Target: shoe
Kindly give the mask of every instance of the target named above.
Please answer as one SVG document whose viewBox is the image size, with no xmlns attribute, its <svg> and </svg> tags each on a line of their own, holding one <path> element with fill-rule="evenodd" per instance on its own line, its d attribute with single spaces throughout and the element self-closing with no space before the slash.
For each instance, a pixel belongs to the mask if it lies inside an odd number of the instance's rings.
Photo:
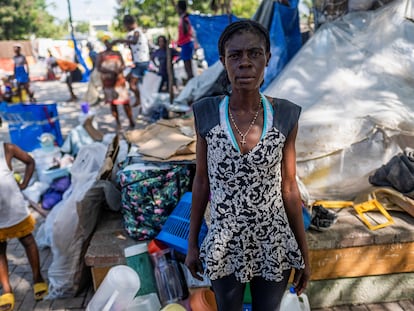
<svg viewBox="0 0 414 311">
<path fill-rule="evenodd" d="M 0 310 L 5 311 L 12 311 L 14 308 L 15 301 L 14 294 L 12 293 L 7 293 L 0 296 Z"/>
<path fill-rule="evenodd" d="M 36 301 L 42 300 L 48 293 L 48 285 L 44 282 L 40 282 L 38 283 L 33 284 L 34 298 Z"/>
<path fill-rule="evenodd" d="M 336 213 L 325 208 L 321 205 L 314 205 L 312 208 L 312 216 L 311 220 L 310 227 L 311 228 L 318 231 L 324 231 L 328 229 L 334 224 L 335 224 L 338 218 L 338 216 Z"/>
</svg>

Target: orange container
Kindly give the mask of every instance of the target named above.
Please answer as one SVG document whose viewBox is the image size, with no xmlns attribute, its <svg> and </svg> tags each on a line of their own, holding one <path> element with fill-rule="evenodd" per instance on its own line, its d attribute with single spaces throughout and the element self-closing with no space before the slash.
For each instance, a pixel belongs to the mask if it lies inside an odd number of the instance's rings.
<svg viewBox="0 0 414 311">
<path fill-rule="evenodd" d="M 202 289 L 198 289 L 193 291 L 190 297 L 190 304 L 192 311 L 217 311 L 217 306 L 214 293 L 210 289 L 204 288 Z"/>
</svg>

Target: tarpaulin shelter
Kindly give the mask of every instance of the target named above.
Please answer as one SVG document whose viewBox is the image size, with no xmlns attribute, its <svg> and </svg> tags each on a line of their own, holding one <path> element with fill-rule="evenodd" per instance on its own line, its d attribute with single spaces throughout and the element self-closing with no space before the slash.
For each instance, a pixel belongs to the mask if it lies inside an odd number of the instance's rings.
<svg viewBox="0 0 414 311">
<path fill-rule="evenodd" d="M 300 121 L 296 147 L 297 151 L 298 174 L 305 184 L 311 196 L 315 199 L 352 199 L 359 193 L 370 187 L 368 178 L 377 168 L 386 163 L 396 154 L 409 147 L 414 148 L 414 77 L 414 24 L 412 20 L 412 0 L 397 0 L 375 11 L 365 11 L 350 13 L 320 27 L 314 35 L 302 48 L 280 74 L 264 91 L 266 95 L 288 99 L 300 105 L 303 109 Z"/>
<path fill-rule="evenodd" d="M 269 31 L 271 42 L 271 50 L 272 56 L 265 73 L 264 83 L 262 87 L 264 88 L 279 74 L 284 67 L 297 52 L 302 45 L 299 24 L 298 0 L 291 0 L 289 7 L 273 0 L 263 0 L 252 19 L 257 21 L 266 27 Z M 197 39 L 204 51 L 205 56 L 210 68 L 200 75 L 190 80 L 183 91 L 175 100 L 176 103 L 189 103 L 202 97 L 214 95 L 224 90 L 221 85 L 222 81 L 223 70 L 221 64 L 217 64 L 219 60 L 217 43 L 221 33 L 229 23 L 239 19 L 234 16 L 223 15 L 217 16 L 190 15 L 190 20 L 196 31 Z"/>
</svg>

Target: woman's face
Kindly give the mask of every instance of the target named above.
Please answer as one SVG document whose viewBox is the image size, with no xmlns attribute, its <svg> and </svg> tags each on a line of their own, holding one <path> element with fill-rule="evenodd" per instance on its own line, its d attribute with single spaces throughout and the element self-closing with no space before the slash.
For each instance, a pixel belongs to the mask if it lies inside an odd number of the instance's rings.
<svg viewBox="0 0 414 311">
<path fill-rule="evenodd" d="M 161 38 L 158 38 L 158 45 L 160 49 L 164 49 L 166 46 L 166 42 L 164 38 L 163 37 L 159 37 Z"/>
<path fill-rule="evenodd" d="M 232 86 L 232 91 L 243 90 L 252 90 L 259 89 L 264 77 L 264 71 L 270 58 L 270 53 L 266 52 L 266 48 L 264 40 L 261 36 L 251 32 L 240 32 L 235 34 L 226 42 L 224 52 L 225 55 L 220 57 L 220 59 L 226 69 L 228 77 Z"/>
</svg>

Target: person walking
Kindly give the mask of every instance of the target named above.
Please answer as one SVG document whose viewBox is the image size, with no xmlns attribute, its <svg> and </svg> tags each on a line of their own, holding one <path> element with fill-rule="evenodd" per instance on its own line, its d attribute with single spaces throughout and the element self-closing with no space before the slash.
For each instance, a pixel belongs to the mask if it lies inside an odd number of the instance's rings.
<svg viewBox="0 0 414 311">
<path fill-rule="evenodd" d="M 149 64 L 150 60 L 150 56 L 148 40 L 141 28 L 138 25 L 134 17 L 130 15 L 125 15 L 123 19 L 123 23 L 128 32 L 126 39 L 117 39 L 112 42 L 114 45 L 118 43 L 127 44 L 131 50 L 132 58 L 134 65 L 130 73 L 129 86 L 135 97 L 135 102 L 134 106 L 139 106 L 141 103 L 140 94 L 138 84 L 142 80 L 145 73 L 148 69 Z"/>
<path fill-rule="evenodd" d="M 130 128 L 134 128 L 135 124 L 133 119 L 132 110 L 130 106 L 128 92 L 126 88 L 126 82 L 122 73 L 125 66 L 123 58 L 119 51 L 113 51 L 113 45 L 110 40 L 110 36 L 104 36 L 102 39 L 106 49 L 98 54 L 96 64 L 97 69 L 100 73 L 106 103 L 110 105 L 112 114 L 115 118 L 118 131 L 121 127 L 117 105 L 122 105 L 130 123 Z"/>
<path fill-rule="evenodd" d="M 206 97 L 193 104 L 197 140 L 196 151 L 196 170 L 192 192 L 192 206 L 188 244 L 188 251 L 185 262 L 194 277 L 199 278 L 204 266 L 206 274 L 211 280 L 219 311 L 241 311 L 246 283 L 250 283 L 253 311 L 269 311 L 278 310 L 292 270 L 294 270 L 293 284 L 298 295 L 304 291 L 310 277 L 309 258 L 301 207 L 301 200 L 296 178 L 296 157 L 295 144 L 301 108 L 288 100 L 264 96 L 259 90 L 263 82 L 265 68 L 271 58 L 269 32 L 260 24 L 251 20 L 243 20 L 230 24 L 221 34 L 218 44 L 220 59 L 224 67 L 231 90 L 226 96 Z M 210 199 L 211 224 L 207 235 L 199 250 L 198 237 L 203 216 Z"/>
<path fill-rule="evenodd" d="M 22 89 L 23 88 L 29 96 L 29 101 L 34 103 L 34 93 L 30 89 L 29 67 L 25 56 L 21 52 L 21 44 L 15 44 L 13 48 L 15 54 L 13 58 L 14 66 L 14 77 L 17 83 L 17 89 L 20 102 L 23 102 L 23 98 Z"/>
<path fill-rule="evenodd" d="M 78 66 L 78 63 L 72 61 L 61 59 L 57 59 L 56 62 L 61 71 L 65 72 L 66 78 L 66 84 L 67 84 L 70 95 L 70 97 L 68 101 L 76 101 L 79 99 L 78 98 L 75 94 L 73 88 L 73 83 L 76 82 L 81 82 L 82 80 L 82 73 Z"/>
<path fill-rule="evenodd" d="M 16 145 L 0 141 L 0 248 L 0 282 L 3 292 L 0 298 L 0 310 L 5 311 L 11 311 L 14 307 L 15 299 L 9 278 L 8 263 L 6 252 L 8 239 L 18 238 L 20 243 L 23 245 L 31 267 L 33 276 L 33 291 L 35 300 L 42 300 L 44 296 L 48 293 L 48 287 L 43 278 L 40 271 L 40 262 L 38 248 L 36 242 L 32 233 L 35 226 L 35 221 L 28 208 L 28 204 L 20 191 L 27 187 L 35 168 L 35 163 L 32 157 Z M 21 183 L 16 182 L 12 168 L 12 159 L 19 160 L 25 164 L 25 170 L 23 179 Z"/>
</svg>

